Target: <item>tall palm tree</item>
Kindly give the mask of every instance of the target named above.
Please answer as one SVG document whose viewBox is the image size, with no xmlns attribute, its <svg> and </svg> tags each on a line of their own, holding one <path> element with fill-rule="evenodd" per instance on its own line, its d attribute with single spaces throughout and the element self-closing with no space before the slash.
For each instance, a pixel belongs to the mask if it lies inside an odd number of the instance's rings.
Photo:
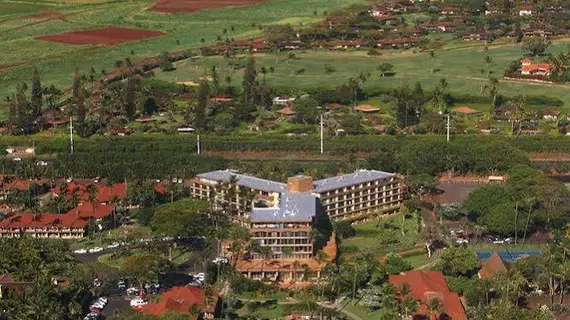
<svg viewBox="0 0 570 320">
<path fill-rule="evenodd" d="M 428 320 L 437 319 L 435 316 L 443 311 L 443 306 L 441 300 L 437 298 L 433 298 L 426 304 L 428 316 Z"/>
</svg>

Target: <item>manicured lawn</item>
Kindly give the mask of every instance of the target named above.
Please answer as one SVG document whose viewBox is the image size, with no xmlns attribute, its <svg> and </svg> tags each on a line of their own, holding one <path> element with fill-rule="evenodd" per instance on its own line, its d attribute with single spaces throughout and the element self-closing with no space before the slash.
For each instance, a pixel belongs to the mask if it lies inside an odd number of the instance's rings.
<svg viewBox="0 0 570 320">
<path fill-rule="evenodd" d="M 343 304 L 344 306 L 344 310 L 346 310 L 358 316 L 362 319 L 378 319 L 380 315 L 380 311 L 373 311 L 366 307 L 365 307 L 359 303 L 355 305 L 353 305 L 353 301 L 352 300 L 348 300 L 348 302 L 344 302 Z"/>
<path fill-rule="evenodd" d="M 425 254 L 421 254 L 404 257 L 404 261 L 405 260 L 411 263 L 411 264 L 414 269 L 434 263 L 437 259 L 433 256 L 430 258 L 428 258 L 427 253 Z"/>
<path fill-rule="evenodd" d="M 253 292 L 245 292 L 237 296 L 238 299 L 247 300 L 270 300 L 287 301 L 287 294 L 283 292 L 280 292 L 263 295 L 260 296 Z"/>
<path fill-rule="evenodd" d="M 377 219 L 356 225 L 354 227 L 357 233 L 355 237 L 343 240 L 341 243 L 341 251 L 350 254 L 355 251 L 372 250 L 380 257 L 391 251 L 398 251 L 405 248 L 412 247 L 418 240 L 419 236 L 417 232 L 417 219 L 410 217 L 404 221 L 404 236 L 401 232 L 402 221 L 401 214 L 397 214 L 390 217 Z"/>
<path fill-rule="evenodd" d="M 478 95 L 488 81 L 480 71 L 484 66 L 483 44 L 467 46 L 462 42 L 455 48 L 437 51 L 435 58 L 430 59 L 427 53 L 421 53 L 417 49 L 405 50 L 384 50 L 380 56 L 368 56 L 366 50 L 358 51 L 332 52 L 324 50 L 296 52 L 294 59 L 288 59 L 288 53 L 255 55 L 257 67 L 274 68 L 275 72 L 266 74 L 266 80 L 274 87 L 294 89 L 302 88 L 306 89 L 331 88 L 347 83 L 350 77 L 354 77 L 362 73 L 370 75 L 363 88 L 371 90 L 379 88 L 395 88 L 406 82 L 412 87 L 418 80 L 426 90 L 432 90 L 442 78 L 446 78 L 451 92 L 463 94 Z M 222 78 L 231 75 L 234 86 L 240 86 L 243 74 L 243 68 L 235 70 L 232 65 L 245 65 L 246 56 L 238 56 L 228 61 L 220 57 L 205 57 L 179 65 L 176 71 L 167 73 L 157 72 L 157 78 L 169 81 L 196 81 L 205 71 L 216 65 Z M 570 108 L 570 89 L 561 87 L 541 84 L 501 80 L 499 86 L 500 93 L 510 96 L 517 96 L 521 94 L 534 95 L 544 95 L 561 98 L 566 104 L 566 108 Z M 502 77 L 503 72 L 510 62 L 522 57 L 521 44 L 508 44 L 490 48 L 492 75 L 498 78 Z M 376 70 L 377 65 L 386 62 L 393 64 L 395 73 L 393 77 L 382 77 Z M 562 40 L 550 48 L 550 52 L 557 52 L 564 49 L 570 40 Z M 325 64 L 332 65 L 336 71 L 331 73 L 325 73 Z"/>
<path fill-rule="evenodd" d="M 237 314 L 243 317 L 249 318 L 272 319 L 281 319 L 285 314 L 284 306 L 280 305 L 272 306 L 266 309 L 261 307 L 256 310 L 252 312 L 249 311 L 246 303 L 241 309 L 237 310 Z"/>
</svg>

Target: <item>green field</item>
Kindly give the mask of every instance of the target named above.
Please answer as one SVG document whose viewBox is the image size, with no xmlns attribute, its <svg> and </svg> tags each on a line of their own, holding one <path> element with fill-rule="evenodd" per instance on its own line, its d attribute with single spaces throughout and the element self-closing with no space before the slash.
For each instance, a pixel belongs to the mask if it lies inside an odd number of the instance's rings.
<svg viewBox="0 0 570 320">
<path fill-rule="evenodd" d="M 406 82 L 412 86 L 418 80 L 426 90 L 432 90 L 441 78 L 446 78 L 451 92 L 463 94 L 478 95 L 488 81 L 480 71 L 484 66 L 483 44 L 472 43 L 449 43 L 450 49 L 444 49 L 437 52 L 435 58 L 431 59 L 427 53 L 422 53 L 415 50 L 383 50 L 381 56 L 368 56 L 366 50 L 338 52 L 321 50 L 297 52 L 294 59 L 290 59 L 286 53 L 278 54 L 263 54 L 255 55 L 258 68 L 264 66 L 268 69 L 273 66 L 275 72 L 266 74 L 266 80 L 273 86 L 294 89 L 300 91 L 321 88 L 334 88 L 341 84 L 347 83 L 349 78 L 357 76 L 361 73 L 371 73 L 364 85 L 364 89 L 393 88 L 399 86 Z M 155 77 L 168 81 L 196 81 L 212 66 L 216 66 L 221 74 L 221 78 L 231 75 L 234 85 L 240 86 L 244 69 L 235 70 L 232 65 L 245 63 L 246 56 L 238 56 L 228 62 L 220 57 L 202 57 L 192 61 L 186 61 L 178 63 L 176 72 L 158 72 Z M 499 87 L 500 93 L 508 96 L 527 95 L 545 95 L 559 98 L 565 102 L 565 108 L 570 108 L 570 86 L 553 85 L 501 80 Z M 501 78 L 504 71 L 510 61 L 518 59 L 523 55 L 520 44 L 503 44 L 490 48 L 493 76 Z M 383 78 L 376 69 L 378 65 L 385 62 L 393 64 L 396 75 Z M 570 40 L 558 41 L 549 51 L 554 53 L 567 48 L 570 44 Z M 329 73 L 325 73 L 325 64 L 332 65 L 336 71 Z"/>
<path fill-rule="evenodd" d="M 14 90 L 19 83 L 30 80 L 34 65 L 38 68 L 44 84 L 55 84 L 64 88 L 70 87 L 75 66 L 87 74 L 93 67 L 98 74 L 103 70 L 110 71 L 117 60 L 122 60 L 128 57 L 132 60 L 150 56 L 155 56 L 166 50 L 196 49 L 200 46 L 202 37 L 208 43 L 214 43 L 218 36 L 225 37 L 222 29 L 227 29 L 227 36 L 238 39 L 260 34 L 259 25 L 278 24 L 291 24 L 296 26 L 309 23 L 322 18 L 324 10 L 330 12 L 355 3 L 363 3 L 367 0 L 272 0 L 252 6 L 232 7 L 188 13 L 165 14 L 148 11 L 153 2 L 152 0 L 110 1 L 84 0 L 71 1 L 55 0 L 35 3 L 19 2 L 9 2 L 0 0 L 0 45 L 3 49 L 0 55 L 0 66 L 23 64 L 8 70 L 0 71 L 0 104 Z M 108 47 L 95 47 L 59 44 L 34 40 L 35 36 L 71 31 L 91 29 L 108 25 L 161 30 L 167 33 L 165 36 Z M 66 15 L 66 21 L 54 20 L 37 24 L 39 20 L 27 19 L 11 19 L 41 11 L 55 11 Z M 5 117 L 5 108 L 0 109 L 0 118 Z"/>
</svg>

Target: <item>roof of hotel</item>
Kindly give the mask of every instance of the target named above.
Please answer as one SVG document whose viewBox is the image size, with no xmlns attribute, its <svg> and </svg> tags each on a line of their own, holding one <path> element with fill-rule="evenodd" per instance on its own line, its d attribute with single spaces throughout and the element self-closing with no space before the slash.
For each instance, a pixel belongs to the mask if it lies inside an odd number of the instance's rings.
<svg viewBox="0 0 570 320">
<path fill-rule="evenodd" d="M 319 193 L 344 187 L 385 178 L 390 178 L 394 174 L 386 172 L 374 170 L 358 170 L 352 173 L 334 177 L 320 180 L 314 181 L 314 191 Z"/>
<path fill-rule="evenodd" d="M 279 207 L 275 208 L 253 208 L 250 218 L 252 222 L 303 222 L 307 221 L 310 222 L 316 213 L 316 197 L 310 193 L 284 192 L 280 195 Z"/>
<path fill-rule="evenodd" d="M 229 182 L 232 176 L 235 176 L 237 180 L 237 185 L 238 185 L 268 192 L 285 192 L 287 188 L 287 184 L 272 181 L 250 176 L 240 174 L 234 171 L 230 170 L 218 170 L 197 175 L 197 177 L 216 181 Z"/>
</svg>

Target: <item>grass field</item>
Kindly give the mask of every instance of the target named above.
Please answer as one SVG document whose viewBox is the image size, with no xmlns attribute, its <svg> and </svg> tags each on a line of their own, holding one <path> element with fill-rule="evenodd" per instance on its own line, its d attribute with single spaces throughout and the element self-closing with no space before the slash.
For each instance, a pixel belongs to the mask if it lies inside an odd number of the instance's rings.
<svg viewBox="0 0 570 320">
<path fill-rule="evenodd" d="M 260 54 L 255 56 L 258 68 L 264 66 L 268 69 L 273 66 L 275 72 L 266 74 L 266 79 L 271 85 L 299 90 L 321 88 L 333 88 L 341 84 L 347 83 L 349 78 L 364 73 L 370 73 L 370 77 L 364 85 L 364 89 L 385 88 L 394 88 L 407 81 L 412 86 L 418 80 L 426 90 L 432 90 L 441 78 L 447 78 L 449 90 L 456 93 L 475 95 L 480 94 L 482 87 L 489 82 L 481 72 L 484 65 L 483 44 L 465 43 L 461 45 L 450 43 L 451 48 L 438 51 L 435 58 L 430 59 L 427 53 L 421 53 L 416 50 L 383 50 L 381 56 L 368 56 L 365 50 L 361 51 L 332 52 L 323 50 L 298 52 L 295 59 L 289 59 L 287 53 L 277 54 Z M 185 61 L 178 64 L 175 72 L 158 72 L 156 76 L 160 79 L 168 81 L 195 81 L 212 66 L 217 66 L 223 80 L 227 74 L 232 77 L 234 85 L 240 86 L 244 69 L 233 70 L 232 64 L 244 64 L 247 56 L 238 56 L 229 62 L 220 57 L 204 57 L 191 61 Z M 563 99 L 566 109 L 570 108 L 570 86 L 557 86 L 533 83 L 501 80 L 499 87 L 500 92 L 508 96 L 516 96 L 521 94 L 534 95 L 546 95 Z M 523 54 L 519 44 L 505 44 L 491 47 L 490 55 L 493 60 L 492 65 L 493 75 L 500 79 L 509 62 L 520 58 Z M 392 77 L 382 78 L 376 67 L 383 62 L 393 63 L 396 74 Z M 570 40 L 556 42 L 550 49 L 551 53 L 565 49 L 570 44 Z M 325 72 L 325 64 L 331 65 L 337 70 L 331 73 Z M 432 69 L 439 70 L 432 73 Z"/>
<path fill-rule="evenodd" d="M 223 29 L 228 29 L 228 36 L 236 39 L 260 34 L 259 25 L 282 23 L 295 25 L 306 24 L 321 18 L 324 11 L 330 12 L 355 3 L 363 3 L 367 0 L 272 0 L 252 6 L 232 7 L 188 13 L 165 14 L 147 11 L 153 5 L 153 0 L 105 1 L 94 0 L 72 1 L 57 0 L 33 3 L 0 1 L 0 46 L 4 49 L 0 57 L 0 66 L 23 64 L 8 70 L 0 71 L 0 104 L 4 103 L 4 98 L 12 92 L 20 82 L 30 81 L 33 67 L 37 67 L 41 75 L 43 84 L 55 84 L 64 88 L 70 87 L 74 70 L 77 66 L 82 72 L 88 73 L 92 67 L 99 73 L 103 70 L 111 70 L 116 60 L 122 60 L 128 57 L 132 60 L 150 56 L 155 56 L 166 50 L 196 49 L 200 46 L 202 37 L 208 43 L 214 43 L 219 35 L 223 37 Z M 160 30 L 167 33 L 165 36 L 108 47 L 91 48 L 86 46 L 64 45 L 34 40 L 36 36 L 72 31 L 91 29 L 108 25 Z M 55 20 L 39 23 L 39 19 L 18 19 L 18 17 L 37 13 L 41 11 L 54 11 L 66 15 L 65 21 Z M 0 108 L 0 118 L 5 118 L 5 106 Z"/>
<path fill-rule="evenodd" d="M 341 245 L 341 252 L 348 252 L 348 254 L 356 249 L 357 251 L 371 250 L 374 254 L 380 258 L 391 251 L 397 252 L 402 249 L 410 247 L 416 244 L 419 236 L 417 232 L 417 221 L 413 218 L 409 218 L 404 221 L 404 235 L 401 234 L 401 229 L 402 223 L 401 214 L 397 214 L 389 217 L 381 219 L 377 219 L 353 226 L 357 233 L 355 237 L 342 240 Z"/>
</svg>

